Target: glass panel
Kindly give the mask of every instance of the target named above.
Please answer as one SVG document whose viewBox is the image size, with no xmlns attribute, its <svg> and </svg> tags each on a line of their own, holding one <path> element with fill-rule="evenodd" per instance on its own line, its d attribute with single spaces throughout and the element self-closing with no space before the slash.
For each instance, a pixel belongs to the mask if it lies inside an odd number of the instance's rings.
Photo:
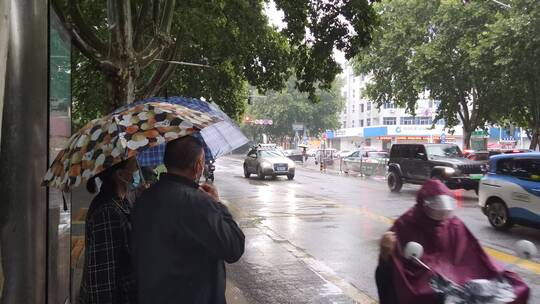
<svg viewBox="0 0 540 304">
<path fill-rule="evenodd" d="M 63 30 L 57 17 L 51 9 L 49 37 L 50 50 L 49 109 L 49 159 L 51 163 L 66 144 L 71 134 L 71 83 L 70 70 L 71 52 L 69 36 Z M 70 276 L 71 228 L 71 203 L 70 196 L 67 192 L 62 198 L 62 192 L 56 189 L 49 188 L 49 196 L 48 233 L 49 237 L 48 246 L 48 303 L 66 303 L 70 296 Z"/>
</svg>

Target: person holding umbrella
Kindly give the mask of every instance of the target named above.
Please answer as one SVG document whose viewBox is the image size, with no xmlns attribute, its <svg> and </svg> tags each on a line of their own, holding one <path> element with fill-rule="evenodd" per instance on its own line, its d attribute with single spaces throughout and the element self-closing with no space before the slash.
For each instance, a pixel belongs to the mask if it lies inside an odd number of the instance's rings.
<svg viewBox="0 0 540 304">
<path fill-rule="evenodd" d="M 131 261 L 131 252 L 129 244 L 131 227 L 129 218 L 130 212 L 130 203 L 127 198 L 128 194 L 136 189 L 140 183 L 139 171 L 135 158 L 130 158 L 109 168 L 88 180 L 86 189 L 91 193 L 95 193 L 97 189 L 97 179 L 101 184 L 98 193 L 90 204 L 86 218 L 85 235 L 85 260 L 78 303 L 136 303 L 135 277 Z"/>
<path fill-rule="evenodd" d="M 243 255 L 245 236 L 233 219 L 226 206 L 221 203 L 217 190 L 212 186 L 206 184 L 199 186 L 198 182 L 204 170 L 205 156 L 203 145 L 199 140 L 189 135 L 167 143 L 164 158 L 167 173 L 162 173 L 158 181 L 143 193 L 135 203 L 133 215 L 133 229 L 132 240 L 139 298 L 139 303 L 176 303 L 225 304 L 225 268 L 224 261 L 231 263 L 235 262 Z"/>
<path fill-rule="evenodd" d="M 128 213 L 114 209 L 116 213 L 111 219 L 112 207 L 122 209 L 125 205 L 125 197 L 132 192 L 126 190 L 130 184 L 137 183 L 138 179 L 132 162 L 136 159 L 139 166 L 156 166 L 164 163 L 164 153 L 169 142 L 186 138 L 196 138 L 205 152 L 196 156 L 204 164 L 204 160 L 215 159 L 230 152 L 248 142 L 236 124 L 215 105 L 198 99 L 178 97 L 164 98 L 155 97 L 148 100 L 143 100 L 124 106 L 101 118 L 90 121 L 72 136 L 64 149 L 58 154 L 46 173 L 42 185 L 66 192 L 89 181 L 88 188 L 94 190 L 95 181 L 103 181 L 100 192 L 102 198 L 107 194 L 121 204 L 98 208 L 103 202 L 97 203 L 89 210 L 88 221 L 96 214 L 110 216 L 103 219 L 104 225 L 118 225 L 119 229 L 108 228 L 106 244 L 113 246 L 111 240 L 113 231 L 123 241 L 126 237 L 122 234 L 130 230 L 126 218 Z M 213 208 L 219 212 L 219 216 L 230 225 L 230 217 L 223 205 L 218 204 L 217 190 L 208 186 L 193 188 L 200 194 L 205 194 L 206 204 L 201 203 L 206 209 Z M 91 303 L 131 303 L 132 291 L 122 290 L 122 297 L 118 300 L 98 297 L 86 298 Z M 237 257 L 243 247 L 243 236 L 240 250 L 239 234 L 235 233 L 235 249 L 232 256 Z M 212 285 L 218 295 L 222 289 L 224 281 L 216 280 L 216 285 Z M 129 258 L 124 255 L 112 263 L 129 263 Z M 202 170 L 203 166 L 189 166 L 179 171 L 185 172 L 189 168 Z M 178 164 L 172 166 L 171 172 L 179 173 Z M 95 269 L 96 275 L 102 271 L 104 264 Z M 119 288 L 127 288 L 131 283 L 124 282 Z M 122 248 L 123 252 L 131 252 L 124 244 Z M 216 267 L 224 266 L 215 260 Z M 162 184 L 160 180 L 151 189 Z M 233 257 L 229 256 L 224 260 L 231 261 Z M 118 269 L 116 264 L 111 266 L 114 270 Z M 173 153 L 177 158 L 181 154 Z M 139 226 L 139 231 L 146 229 Z M 171 303 L 170 299 L 162 302 Z M 89 244 L 88 251 L 92 251 Z M 102 226 L 94 228 L 99 230 Z M 191 178 L 193 184 L 195 179 Z"/>
</svg>

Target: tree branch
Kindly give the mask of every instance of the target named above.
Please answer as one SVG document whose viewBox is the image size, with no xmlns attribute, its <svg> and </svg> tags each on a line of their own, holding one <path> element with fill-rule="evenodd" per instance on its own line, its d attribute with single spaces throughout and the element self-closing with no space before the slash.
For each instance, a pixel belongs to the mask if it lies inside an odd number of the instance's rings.
<svg viewBox="0 0 540 304">
<path fill-rule="evenodd" d="M 166 2 L 163 9 L 163 13 L 160 21 L 159 28 L 160 32 L 169 33 L 171 28 L 172 20 L 172 18 L 174 14 L 175 0 L 166 0 Z"/>
<path fill-rule="evenodd" d="M 100 39 L 98 37 L 91 26 L 86 23 L 83 17 L 78 4 L 78 0 L 69 0 L 69 9 L 71 18 L 73 22 L 73 27 L 79 34 L 81 38 L 85 40 L 85 44 L 86 44 L 96 51 L 99 55 L 98 57 L 103 58 L 106 53 L 107 48 L 105 43 Z"/>
<path fill-rule="evenodd" d="M 181 41 L 180 37 L 177 37 L 176 42 L 173 46 L 169 47 L 165 52 L 163 59 L 164 59 L 154 72 L 152 76 L 144 87 L 140 94 L 141 98 L 146 98 L 151 96 L 157 92 L 166 82 L 166 80 L 170 79 L 170 75 L 174 69 L 174 65 L 168 62 L 168 61 L 176 59 L 177 54 L 179 49 L 181 45 Z"/>
<path fill-rule="evenodd" d="M 152 5 L 151 0 L 144 0 L 139 10 L 137 18 L 135 23 L 134 24 L 134 41 L 133 43 L 136 48 L 139 45 L 141 38 L 143 32 L 145 28 L 145 26 L 144 22 L 149 11 Z"/>
<path fill-rule="evenodd" d="M 125 59 L 130 58 L 130 59 L 134 58 L 133 42 L 132 37 L 133 32 L 132 31 L 131 8 L 130 7 L 131 1 L 117 0 L 107 0 L 111 1 L 112 7 L 109 8 L 109 15 L 112 20 L 116 20 L 116 23 L 108 27 L 111 35 L 112 48 L 116 50 L 117 54 L 114 55 Z"/>
</svg>

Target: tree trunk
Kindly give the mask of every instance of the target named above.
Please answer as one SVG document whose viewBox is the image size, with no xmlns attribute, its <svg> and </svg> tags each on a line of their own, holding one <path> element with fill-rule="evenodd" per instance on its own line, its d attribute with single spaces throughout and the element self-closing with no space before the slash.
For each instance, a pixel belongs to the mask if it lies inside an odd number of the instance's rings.
<svg viewBox="0 0 540 304">
<path fill-rule="evenodd" d="M 469 131 L 464 128 L 463 131 L 463 149 L 470 149 L 471 145 L 470 144 L 471 140 L 472 132 Z"/>
<path fill-rule="evenodd" d="M 112 74 L 108 74 L 106 78 L 109 97 L 111 104 L 113 109 L 133 102 L 135 99 L 135 81 L 137 77 L 136 73 L 127 69 L 123 69 L 116 73 Z"/>
<path fill-rule="evenodd" d="M 538 148 L 540 145 L 540 128 L 535 128 L 537 129 L 534 129 L 531 139 L 531 141 L 529 149 L 538 151 L 539 150 Z"/>
</svg>

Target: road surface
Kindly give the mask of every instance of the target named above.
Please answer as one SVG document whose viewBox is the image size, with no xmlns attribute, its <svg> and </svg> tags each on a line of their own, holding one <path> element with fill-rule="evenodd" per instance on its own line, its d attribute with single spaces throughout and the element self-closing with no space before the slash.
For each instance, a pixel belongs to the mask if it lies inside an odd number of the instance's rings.
<svg viewBox="0 0 540 304">
<path fill-rule="evenodd" d="M 215 185 L 246 234 L 246 253 L 239 262 L 227 267 L 228 279 L 234 287 L 234 293 L 243 299 L 229 302 L 266 303 L 376 303 L 377 293 L 374 281 L 374 271 L 377 263 L 379 238 L 399 215 L 415 204 L 415 194 L 419 187 L 406 184 L 400 193 L 389 193 L 383 178 L 365 178 L 325 173 L 299 166 L 293 182 L 284 178 L 260 180 L 254 176 L 249 179 L 243 178 L 242 159 L 238 157 L 228 157 L 218 160 Z M 479 239 L 490 255 L 500 262 L 506 264 L 515 260 L 512 249 L 515 242 L 520 239 L 528 239 L 540 246 L 540 234 L 538 230 L 518 226 L 507 233 L 496 231 L 490 227 L 485 217 L 477 207 L 477 198 L 473 191 L 457 191 L 460 206 L 456 213 Z M 515 269 L 532 288 L 530 303 L 540 303 L 540 260 L 521 262 Z"/>
</svg>

